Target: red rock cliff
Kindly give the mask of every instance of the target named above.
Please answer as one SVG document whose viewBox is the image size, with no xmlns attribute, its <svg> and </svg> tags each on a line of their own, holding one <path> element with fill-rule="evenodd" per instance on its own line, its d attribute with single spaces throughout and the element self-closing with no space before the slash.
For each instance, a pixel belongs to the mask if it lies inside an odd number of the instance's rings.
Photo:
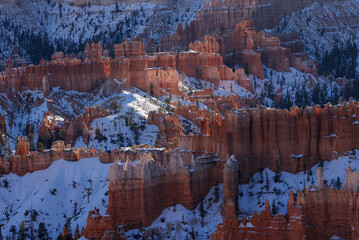
<svg viewBox="0 0 359 240">
<path fill-rule="evenodd" d="M 201 131 L 204 135 L 180 137 L 180 149 L 219 154 L 223 160 L 234 154 L 241 164 L 241 181 L 246 181 L 254 173 L 260 169 L 268 167 L 274 171 L 286 171 L 294 173 L 305 169 L 315 164 L 321 159 L 330 159 L 335 152 L 342 153 L 359 147 L 356 139 L 359 129 L 356 124 L 359 108 L 358 102 L 352 102 L 344 105 L 319 107 L 311 107 L 303 110 L 293 106 L 290 110 L 278 110 L 269 108 L 240 110 L 226 114 L 223 121 L 203 119 Z"/>
</svg>

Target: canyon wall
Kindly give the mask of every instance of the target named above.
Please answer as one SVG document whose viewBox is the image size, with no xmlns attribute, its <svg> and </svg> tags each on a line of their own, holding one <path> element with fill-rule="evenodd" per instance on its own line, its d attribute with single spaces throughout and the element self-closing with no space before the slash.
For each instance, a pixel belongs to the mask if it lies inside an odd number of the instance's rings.
<svg viewBox="0 0 359 240">
<path fill-rule="evenodd" d="M 359 236 L 359 196 L 357 192 L 357 185 L 349 187 L 348 182 L 358 182 L 359 177 L 358 172 L 354 172 L 349 168 L 346 172 L 346 181 L 342 188 L 337 191 L 324 185 L 322 178 L 322 169 L 318 168 L 318 185 L 316 188 L 310 187 L 305 191 L 301 192 L 298 189 L 295 195 L 291 189 L 287 205 L 287 212 L 286 216 L 279 214 L 272 216 L 268 200 L 266 201 L 265 208 L 261 213 L 255 212 L 250 220 L 245 219 L 239 224 L 232 224 L 238 222 L 238 218 L 232 219 L 225 216 L 223 224 L 219 224 L 216 231 L 211 236 L 211 240 L 230 239 L 323 239 L 329 239 L 335 235 L 343 239 L 357 239 Z"/>
<path fill-rule="evenodd" d="M 78 137 L 82 137 L 85 144 L 88 144 L 90 135 L 89 134 L 90 128 L 90 124 L 97 118 L 101 118 L 105 117 L 109 115 L 109 110 L 101 108 L 97 106 L 88 108 L 87 106 L 84 110 L 84 113 L 69 120 L 65 119 L 61 121 L 58 120 L 58 116 L 53 115 L 49 112 L 44 113 L 42 122 L 40 125 L 38 133 L 38 141 L 44 144 L 52 141 L 57 138 L 64 138 L 65 142 L 69 144 L 74 145 Z"/>
<path fill-rule="evenodd" d="M 328 159 L 335 157 L 337 153 L 343 153 L 359 147 L 356 136 L 359 132 L 357 121 L 359 107 L 358 102 L 352 102 L 336 106 L 326 105 L 322 108 L 316 106 L 303 109 L 294 106 L 289 110 L 280 110 L 268 108 L 259 108 L 226 112 L 224 120 L 219 119 L 213 120 L 203 119 L 201 123 L 201 134 L 194 136 L 180 136 L 180 149 L 195 151 L 201 153 L 206 152 L 219 155 L 223 160 L 234 154 L 240 163 L 241 182 L 247 181 L 251 175 L 259 170 L 267 167 L 274 171 L 285 171 L 293 173 L 306 169 L 322 159 Z"/>
<path fill-rule="evenodd" d="M 159 217 L 163 209 L 177 204 L 181 204 L 189 209 L 194 209 L 197 205 L 206 195 L 211 187 L 217 183 L 223 181 L 223 162 L 212 159 L 204 159 L 196 158 L 189 152 L 174 151 L 170 153 L 165 153 L 167 162 L 162 162 L 156 157 L 154 157 L 150 150 L 134 159 L 129 159 L 123 164 L 123 160 L 114 162 L 110 169 L 109 182 L 109 204 L 107 209 L 106 216 L 95 216 L 90 214 L 88 218 L 88 224 L 85 233 L 86 238 L 91 238 L 98 239 L 100 228 L 103 234 L 110 229 L 103 226 L 104 218 L 114 226 L 122 225 L 127 229 L 149 226 L 155 219 Z M 91 228 L 92 225 L 101 227 Z M 212 160 L 210 164 L 207 160 Z"/>
<path fill-rule="evenodd" d="M 188 35 L 180 33 L 181 37 L 177 36 L 181 30 L 181 25 L 175 35 L 170 38 L 168 37 L 162 40 L 161 44 L 153 46 L 161 50 L 168 49 L 185 48 L 187 42 L 189 41 L 189 49 L 198 52 L 205 52 L 209 54 L 213 54 L 218 53 L 222 56 L 223 60 L 217 57 L 205 65 L 212 66 L 226 65 L 232 67 L 238 64 L 244 68 L 246 72 L 255 75 L 259 78 L 264 79 L 263 64 L 279 72 L 283 71 L 290 72 L 290 67 L 293 67 L 301 71 L 317 75 L 317 65 L 309 56 L 304 53 L 304 44 L 299 40 L 299 36 L 293 34 L 291 39 L 285 39 L 285 44 L 283 47 L 279 38 L 272 36 L 266 36 L 263 31 L 256 31 L 255 25 L 254 21 L 244 20 L 235 23 L 225 33 L 215 34 L 211 37 L 205 36 L 202 44 L 198 41 L 193 42 L 188 40 L 183 43 L 182 35 L 187 38 Z M 194 72 L 190 72 L 190 76 L 200 77 L 201 72 Z M 148 51 L 151 51 L 152 44 L 147 44 Z M 197 60 L 196 66 L 201 66 L 201 61 Z M 212 77 L 216 78 L 214 73 L 210 73 Z M 197 36 L 200 40 L 203 37 Z M 204 76 L 202 79 L 206 79 Z"/>
<path fill-rule="evenodd" d="M 209 3 L 207 1 L 202 10 L 198 11 L 195 20 L 184 26 L 182 24 L 178 24 L 176 32 L 172 36 L 168 35 L 162 38 L 158 46 L 153 39 L 147 39 L 147 47 L 149 51 L 156 50 L 164 51 L 175 48 L 182 49 L 186 47 L 189 43 L 200 39 L 206 35 L 213 35 L 215 34 L 219 36 L 225 32 L 234 30 L 238 23 L 248 20 L 253 21 L 256 29 L 269 29 L 273 28 L 286 16 L 299 9 L 310 6 L 315 3 L 320 3 L 335 2 L 332 0 L 306 0 L 302 1 L 292 0 L 261 0 L 257 1 L 245 0 L 240 1 L 226 0 L 214 0 Z M 146 36 L 141 36 L 142 39 L 146 39 Z"/>
<path fill-rule="evenodd" d="M 158 53 L 150 55 L 146 55 L 143 42 L 133 41 L 126 41 L 120 44 L 115 44 L 114 48 L 115 52 L 115 58 L 103 57 L 102 52 L 102 46 L 101 42 L 97 44 L 92 43 L 87 45 L 82 55 L 83 60 L 70 55 L 65 56 L 60 52 L 53 55 L 51 61 L 41 61 L 40 65 L 14 68 L 9 68 L 0 74 L 0 92 L 6 93 L 11 89 L 21 91 L 27 89 L 36 90 L 42 90 L 45 96 L 49 96 L 51 88 L 55 87 L 59 87 L 67 91 L 72 90 L 82 92 L 90 92 L 102 84 L 109 79 L 116 79 L 122 82 L 128 88 L 132 86 L 136 87 L 155 96 L 159 96 L 171 94 L 182 95 L 183 93 L 178 87 L 180 79 L 180 72 L 188 76 L 205 80 L 219 86 L 221 80 L 233 80 L 250 91 L 252 91 L 249 80 L 245 74 L 243 69 L 239 69 L 234 72 L 229 68 L 223 64 L 223 59 L 218 53 L 218 44 L 214 38 L 210 37 L 205 37 L 203 42 L 196 42 L 192 44 L 189 51 L 174 53 L 170 52 L 166 53 Z"/>
</svg>

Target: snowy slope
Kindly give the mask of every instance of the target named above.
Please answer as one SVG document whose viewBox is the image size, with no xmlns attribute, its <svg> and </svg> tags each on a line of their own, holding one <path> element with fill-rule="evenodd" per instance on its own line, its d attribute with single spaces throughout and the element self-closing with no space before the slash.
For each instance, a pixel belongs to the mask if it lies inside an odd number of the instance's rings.
<svg viewBox="0 0 359 240">
<path fill-rule="evenodd" d="M 339 84 L 336 82 L 320 76 L 316 77 L 311 74 L 305 73 L 290 67 L 290 72 L 277 72 L 263 65 L 265 79 L 260 79 L 253 75 L 248 76 L 251 81 L 251 84 L 255 95 L 256 95 L 262 99 L 262 103 L 267 106 L 279 106 L 273 101 L 275 96 L 281 89 L 282 98 L 284 102 L 289 102 L 289 106 L 297 105 L 302 106 L 331 102 L 335 102 L 342 90 Z M 313 91 L 317 85 L 320 95 L 318 97 L 319 101 L 314 101 L 317 99 L 313 99 Z"/>
<path fill-rule="evenodd" d="M 284 18 L 278 26 L 274 30 L 275 33 L 288 34 L 295 32 L 296 33 L 300 33 L 300 36 L 305 45 L 307 51 L 312 54 L 312 56 L 318 60 L 321 59 L 317 57 L 323 56 L 324 52 L 333 49 L 335 44 L 343 44 L 350 40 L 357 40 L 359 35 L 359 0 L 350 0 L 348 1 L 338 1 L 326 4 L 321 4 L 317 3 L 307 8 L 301 9 Z"/>
<path fill-rule="evenodd" d="M 8 234 L 11 225 L 18 227 L 23 220 L 27 221 L 27 226 L 29 226 L 29 215 L 25 217 L 24 213 L 32 208 L 38 212 L 37 220 L 33 223 L 36 230 L 40 222 L 44 222 L 49 232 L 50 238 L 55 239 L 62 230 L 68 220 L 73 234 L 78 224 L 80 229 L 86 225 L 86 221 L 89 211 L 94 209 L 95 206 L 99 209 L 101 214 L 105 214 L 108 202 L 108 179 L 110 164 L 102 164 L 98 158 L 90 158 L 88 159 L 82 159 L 77 162 L 70 162 L 63 160 L 56 161 L 48 168 L 44 170 L 29 173 L 22 177 L 12 174 L 7 175 L 0 178 L 1 183 L 0 192 L 0 224 L 5 224 L 2 228 L 3 236 Z M 91 194 L 88 201 L 86 188 L 91 188 Z M 5 212 L 5 208 L 10 212 L 9 220 L 6 219 Z M 7 190 L 4 186 L 5 178 L 9 184 Z M 50 192 L 56 189 L 54 195 Z"/>
<path fill-rule="evenodd" d="M 114 98 L 111 96 L 107 98 L 96 100 L 93 105 L 105 106 L 110 101 L 117 101 L 122 107 L 119 113 L 114 113 L 107 117 L 96 119 L 91 124 L 89 148 L 93 146 L 97 149 L 100 147 L 105 150 L 111 150 L 126 146 L 131 146 L 135 144 L 146 144 L 153 146 L 159 130 L 157 126 L 147 124 L 145 118 L 147 118 L 150 111 L 158 111 L 159 107 L 149 100 L 145 94 L 137 89 L 133 89 L 130 91 L 123 91 Z M 136 143 L 135 130 L 128 124 L 125 123 L 131 121 L 132 118 L 132 122 L 138 125 L 139 133 L 138 142 Z M 107 141 L 100 142 L 95 139 L 96 135 L 96 129 L 99 129 L 102 134 L 107 138 Z M 82 147 L 85 145 L 81 137 L 76 143 L 74 147 Z"/>
<path fill-rule="evenodd" d="M 224 220 L 220 210 L 223 200 L 223 185 L 218 185 L 219 199 L 217 203 L 214 202 L 215 196 L 214 192 L 216 187 L 212 187 L 210 191 L 203 202 L 204 209 L 207 211 L 204 218 L 204 227 L 201 226 L 200 205 L 193 211 L 186 209 L 181 205 L 177 204 L 174 212 L 174 206 L 163 210 L 161 215 L 150 227 L 140 230 L 136 229 L 126 232 L 127 239 L 135 239 L 148 236 L 145 234 L 155 233 L 163 239 L 190 239 L 193 230 L 194 235 L 196 239 L 209 239 L 210 234 L 216 230 L 216 225 Z M 319 163 L 309 170 L 294 174 L 286 172 L 281 172 L 277 182 L 274 180 L 276 173 L 266 168 L 262 171 L 257 173 L 252 176 L 248 184 L 241 184 L 238 186 L 239 190 L 239 197 L 238 202 L 240 213 L 240 219 L 245 218 L 250 218 L 254 211 L 259 212 L 263 210 L 266 199 L 268 199 L 271 205 L 275 204 L 278 208 L 278 213 L 285 214 L 287 202 L 289 197 L 289 191 L 298 189 L 302 190 L 311 185 L 316 186 L 317 182 L 317 177 L 316 173 Z M 345 155 L 329 162 L 323 162 L 323 174 L 324 182 L 331 186 L 332 180 L 336 180 L 338 176 L 342 184 L 345 182 L 345 171 L 350 165 L 353 170 L 359 170 L 359 150 L 349 152 Z M 267 175 L 268 176 L 268 185 L 267 183 Z"/>
<path fill-rule="evenodd" d="M 243 216 L 249 216 L 253 214 L 256 209 L 259 212 L 264 209 L 265 200 L 268 199 L 271 205 L 275 202 L 278 207 L 279 213 L 286 214 L 286 207 L 289 196 L 289 190 L 295 191 L 298 189 L 302 190 L 311 185 L 316 186 L 317 182 L 317 176 L 316 172 L 318 167 L 318 163 L 309 170 L 295 174 L 284 172 L 280 173 L 280 181 L 275 182 L 274 178 L 276 173 L 266 168 L 261 172 L 254 174 L 248 184 L 239 185 L 239 208 Z M 333 185 L 331 180 L 335 180 L 339 177 L 342 184 L 345 182 L 345 169 L 351 166 L 352 170 L 359 170 L 359 150 L 354 150 L 356 151 L 349 152 L 345 155 L 329 162 L 327 161 L 323 162 L 323 181 L 329 185 Z M 267 188 L 267 175 L 268 177 L 268 191 Z"/>
<path fill-rule="evenodd" d="M 130 38 L 139 34 L 145 34 L 157 40 L 167 34 L 175 32 L 176 28 L 179 23 L 185 25 L 196 18 L 196 12 L 203 8 L 205 0 L 199 0 L 191 1 L 187 0 L 175 1 L 173 6 L 166 6 L 149 2 L 135 3 L 128 5 L 124 2 L 105 6 L 97 6 L 93 5 L 85 6 L 76 6 L 65 2 L 60 4 L 58 0 L 42 0 L 36 1 L 28 0 L 21 4 L 13 6 L 0 5 L 0 59 L 10 56 L 13 44 L 17 44 L 19 48 L 20 53 L 27 57 L 29 49 L 24 49 L 26 41 L 20 32 L 33 32 L 41 35 L 49 41 L 50 45 L 54 45 L 59 50 L 78 51 L 83 49 L 83 44 L 89 41 L 97 41 L 101 40 L 106 43 L 118 43 L 124 40 L 126 36 Z"/>
<path fill-rule="evenodd" d="M 127 239 L 138 239 L 139 236 L 145 238 L 149 236 L 148 234 L 156 233 L 158 239 L 190 239 L 192 235 L 196 239 L 209 239 L 210 235 L 215 231 L 217 225 L 223 222 L 223 218 L 221 215 L 221 206 L 223 202 L 223 184 L 211 188 L 207 196 L 203 201 L 203 208 L 205 212 L 203 219 L 203 228 L 202 225 L 202 221 L 200 207 L 199 204 L 195 210 L 188 210 L 182 204 L 177 204 L 174 206 L 163 210 L 161 216 L 153 222 L 151 226 L 146 228 L 141 231 L 137 229 L 131 230 L 125 233 Z M 216 199 L 216 189 L 217 187 L 218 199 Z"/>
</svg>

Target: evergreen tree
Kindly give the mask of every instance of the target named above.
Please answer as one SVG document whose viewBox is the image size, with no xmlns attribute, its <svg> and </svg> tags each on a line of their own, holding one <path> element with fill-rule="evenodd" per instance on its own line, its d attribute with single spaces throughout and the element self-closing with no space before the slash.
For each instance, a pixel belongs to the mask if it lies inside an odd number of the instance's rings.
<svg viewBox="0 0 359 240">
<path fill-rule="evenodd" d="M 320 89 L 319 84 L 316 84 L 315 88 L 313 89 L 312 98 L 312 102 L 315 104 L 320 104 Z"/>
<path fill-rule="evenodd" d="M 281 181 L 281 173 L 277 173 L 279 172 L 277 170 L 274 177 L 274 180 L 276 183 L 280 181 Z"/>
<path fill-rule="evenodd" d="M 278 213 L 278 209 L 279 210 L 277 205 L 276 204 L 275 200 L 273 199 L 271 208 L 272 214 L 272 215 L 276 215 Z"/>
<path fill-rule="evenodd" d="M 342 184 L 340 179 L 339 176 L 338 176 L 334 184 L 334 188 L 337 190 L 339 190 L 340 189 Z"/>
<path fill-rule="evenodd" d="M 36 150 L 35 149 L 34 144 L 34 137 L 33 133 L 30 132 L 27 137 L 28 139 L 29 144 L 31 152 L 32 151 Z"/>
<path fill-rule="evenodd" d="M 110 105 L 111 110 L 115 113 L 117 113 L 121 110 L 122 106 L 118 103 L 116 101 L 112 101 Z"/>
<path fill-rule="evenodd" d="M 214 202 L 216 202 L 216 204 L 219 200 L 219 188 L 217 184 L 215 187 L 214 194 L 214 198 L 215 196 Z"/>
<path fill-rule="evenodd" d="M 20 240 L 25 240 L 28 236 L 27 230 L 28 232 L 28 230 L 26 226 L 26 222 L 24 221 L 23 220 L 19 226 L 18 235 L 17 239 Z"/>
<path fill-rule="evenodd" d="M 154 147 L 159 148 L 162 146 L 163 137 L 162 137 L 161 133 L 158 133 L 154 144 Z"/>
<path fill-rule="evenodd" d="M 12 240 L 15 240 L 15 235 L 17 231 L 16 226 L 15 225 L 11 225 L 10 230 L 10 231 L 12 234 Z"/>
<path fill-rule="evenodd" d="M 44 151 L 44 144 L 42 142 L 38 142 L 37 145 L 37 151 L 41 153 Z"/>
<path fill-rule="evenodd" d="M 48 233 L 48 229 L 47 231 L 46 226 L 44 222 L 41 222 L 39 225 L 37 232 L 37 238 L 40 240 L 45 240 L 49 239 Z"/>
<path fill-rule="evenodd" d="M 198 100 L 197 99 L 195 108 L 197 112 L 200 110 L 200 105 Z"/>
<path fill-rule="evenodd" d="M 203 201 L 202 201 L 199 208 L 199 211 L 201 219 L 201 226 L 204 227 L 204 218 L 207 212 L 206 212 L 204 208 Z"/>
<path fill-rule="evenodd" d="M 269 190 L 269 183 L 268 174 L 266 174 L 266 182 L 265 187 L 268 192 Z"/>
</svg>

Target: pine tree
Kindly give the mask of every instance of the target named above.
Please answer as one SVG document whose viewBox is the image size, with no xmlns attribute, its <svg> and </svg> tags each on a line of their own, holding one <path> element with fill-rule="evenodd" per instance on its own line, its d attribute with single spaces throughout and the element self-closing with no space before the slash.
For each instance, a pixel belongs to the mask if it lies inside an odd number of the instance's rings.
<svg viewBox="0 0 359 240">
<path fill-rule="evenodd" d="M 334 187 L 337 191 L 338 190 L 340 189 L 342 184 L 340 179 L 339 176 L 338 176 L 335 182 Z"/>
<path fill-rule="evenodd" d="M 77 225 L 76 228 L 74 237 L 76 238 L 74 239 L 79 239 L 80 238 L 79 225 Z"/>
<path fill-rule="evenodd" d="M 217 184 L 215 187 L 214 194 L 214 198 L 215 196 L 214 202 L 216 202 L 216 204 L 219 200 L 219 188 Z"/>
<path fill-rule="evenodd" d="M 200 105 L 198 100 L 197 99 L 195 108 L 197 112 L 200 110 Z"/>
<path fill-rule="evenodd" d="M 15 240 L 15 235 L 17 231 L 16 227 L 17 226 L 13 225 L 10 227 L 10 231 L 12 234 L 12 240 Z"/>
<path fill-rule="evenodd" d="M 204 227 L 204 218 L 207 212 L 205 210 L 203 205 L 203 201 L 202 201 L 199 208 L 199 211 L 201 219 L 201 226 Z"/>
<path fill-rule="evenodd" d="M 27 137 L 28 138 L 29 146 L 30 144 L 30 149 L 31 151 L 35 150 L 34 145 L 34 137 L 33 133 L 30 132 Z"/>
<path fill-rule="evenodd" d="M 268 192 L 269 190 L 269 184 L 268 173 L 266 176 L 266 182 L 265 187 Z"/>
<path fill-rule="evenodd" d="M 278 209 L 279 210 L 277 205 L 276 204 L 275 200 L 273 199 L 271 208 L 272 212 L 272 215 L 276 215 L 278 213 Z"/>
<path fill-rule="evenodd" d="M 39 225 L 37 232 L 37 236 L 39 240 L 47 240 L 49 238 L 48 233 L 48 229 L 47 231 L 46 226 L 44 222 L 41 222 Z"/>
<path fill-rule="evenodd" d="M 162 146 L 162 142 L 163 138 L 161 134 L 162 133 L 158 133 L 154 144 L 154 147 L 159 148 Z"/>
<path fill-rule="evenodd" d="M 281 173 L 278 173 L 278 171 L 275 173 L 274 180 L 276 183 L 280 181 L 281 181 Z"/>
<path fill-rule="evenodd" d="M 37 151 L 41 153 L 43 153 L 44 149 L 44 144 L 42 142 L 38 142 L 37 145 Z"/>
<path fill-rule="evenodd" d="M 25 240 L 28 236 L 27 230 L 28 230 L 26 226 L 26 222 L 24 221 L 23 220 L 19 226 L 18 234 L 18 238 L 16 239 L 21 240 Z"/>
</svg>

